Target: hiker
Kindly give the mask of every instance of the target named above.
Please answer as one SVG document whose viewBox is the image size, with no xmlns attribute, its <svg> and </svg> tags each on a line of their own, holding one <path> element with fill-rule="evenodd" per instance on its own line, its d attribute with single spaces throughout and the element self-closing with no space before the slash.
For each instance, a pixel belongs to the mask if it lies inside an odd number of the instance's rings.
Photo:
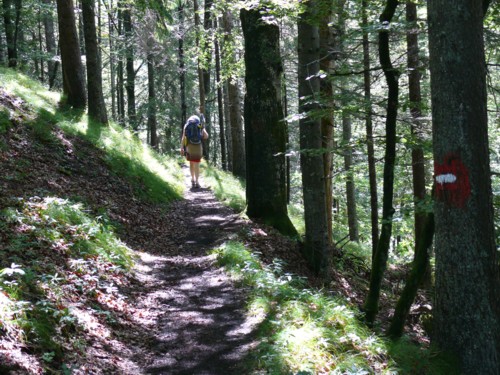
<svg viewBox="0 0 500 375">
<path fill-rule="evenodd" d="M 199 164 L 203 155 L 202 140 L 208 139 L 208 134 L 199 116 L 192 115 L 187 121 L 183 129 L 181 144 L 181 155 L 185 156 L 190 163 L 191 182 L 193 188 L 199 188 Z M 201 115 L 202 119 L 203 115 Z"/>
</svg>

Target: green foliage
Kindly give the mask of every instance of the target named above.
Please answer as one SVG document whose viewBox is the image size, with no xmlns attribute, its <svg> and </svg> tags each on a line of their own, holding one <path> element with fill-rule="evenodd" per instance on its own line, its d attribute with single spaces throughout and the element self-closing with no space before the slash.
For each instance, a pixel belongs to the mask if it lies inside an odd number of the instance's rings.
<svg viewBox="0 0 500 375">
<path fill-rule="evenodd" d="M 205 183 L 210 186 L 218 200 L 235 210 L 237 212 L 243 212 L 246 207 L 245 186 L 244 182 L 231 174 L 220 170 L 206 164 L 202 164 L 202 171 L 205 179 Z"/>
<path fill-rule="evenodd" d="M 4 133 L 10 128 L 11 124 L 10 116 L 8 111 L 4 108 L 0 108 L 0 134 L 2 134 Z"/>
<path fill-rule="evenodd" d="M 116 236 L 105 216 L 93 217 L 82 204 L 58 198 L 46 197 L 27 200 L 19 200 L 1 212 L 0 235 L 5 242 L 5 251 L 0 262 L 0 327 L 7 337 L 22 342 L 48 366 L 60 366 L 63 358 L 63 344 L 72 346 L 79 339 L 73 335 L 79 324 L 75 311 L 68 307 L 67 299 L 84 293 L 87 299 L 97 299 L 100 288 L 112 288 L 112 280 L 132 267 L 134 260 L 132 253 Z M 98 305 L 90 308 L 98 315 L 104 312 Z M 102 277 L 103 270 L 107 271 L 106 276 Z"/>
<path fill-rule="evenodd" d="M 283 264 L 276 259 L 270 266 L 263 265 L 255 254 L 239 242 L 229 242 L 214 251 L 218 256 L 218 261 L 241 283 L 250 286 L 249 314 L 260 318 L 259 336 L 261 343 L 251 358 L 249 366 L 257 373 L 286 374 L 312 374 L 319 373 L 364 374 L 372 373 L 383 374 L 399 373 L 406 374 L 446 374 L 451 368 L 446 359 L 436 353 L 421 348 L 407 341 L 400 341 L 394 344 L 376 335 L 361 322 L 359 310 L 344 300 L 316 290 L 304 289 L 304 280 L 283 272 Z M 410 356 L 417 355 L 418 361 Z"/>
</svg>

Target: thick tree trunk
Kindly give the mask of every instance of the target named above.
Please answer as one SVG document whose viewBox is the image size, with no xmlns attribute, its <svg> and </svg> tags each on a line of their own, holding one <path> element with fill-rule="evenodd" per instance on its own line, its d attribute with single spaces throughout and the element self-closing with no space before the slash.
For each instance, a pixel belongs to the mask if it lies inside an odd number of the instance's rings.
<svg viewBox="0 0 500 375">
<path fill-rule="evenodd" d="M 86 93 L 83 67 L 80 54 L 80 49 L 76 26 L 76 22 L 72 0 L 57 0 L 57 5 L 59 25 L 59 37 L 61 54 L 63 78 L 63 91 L 65 95 L 66 103 L 70 106 L 81 109 L 85 108 L 86 104 Z"/>
<path fill-rule="evenodd" d="M 240 12 L 245 45 L 246 85 L 245 108 L 244 110 L 247 160 L 247 213 L 249 217 L 261 220 L 268 224 L 273 226 L 283 233 L 296 236 L 296 231 L 287 215 L 285 180 L 285 165 L 286 125 L 283 119 L 283 111 L 281 103 L 281 83 L 282 67 L 279 46 L 279 31 L 277 26 L 263 22 L 262 9 L 244 10 Z"/>
<path fill-rule="evenodd" d="M 107 124 L 108 122 L 102 87 L 102 69 L 98 47 L 95 21 L 94 0 L 82 0 L 82 13 L 84 24 L 84 29 L 86 49 L 87 74 L 88 96 L 88 115 L 94 120 L 102 124 Z"/>
<path fill-rule="evenodd" d="M 374 259 L 379 237 L 378 220 L 378 197 L 374 146 L 372 116 L 371 93 L 370 58 L 368 31 L 363 32 L 363 56 L 364 78 L 364 94 L 366 113 L 365 121 L 368 163 L 370 199 L 371 233 L 372 247 L 372 261 Z M 363 30 L 367 30 L 368 26 L 367 9 L 367 0 L 362 0 L 362 24 Z"/>
<path fill-rule="evenodd" d="M 329 245 L 327 221 L 326 196 L 324 178 L 323 155 L 317 151 L 322 149 L 321 122 L 316 112 L 319 108 L 317 102 L 320 91 L 320 84 L 318 75 L 320 55 L 319 30 L 310 18 L 316 4 L 310 0 L 307 4 L 307 10 L 302 15 L 298 23 L 298 39 L 299 111 L 302 115 L 300 122 L 300 147 L 301 151 L 300 160 L 302 176 L 305 228 L 304 254 L 314 271 L 325 279 L 329 277 L 329 269 L 331 254 L 331 249 Z"/>
<path fill-rule="evenodd" d="M 370 288 L 364 306 L 364 310 L 366 315 L 366 319 L 369 324 L 373 323 L 378 312 L 378 309 L 382 279 L 386 268 L 392 230 L 392 220 L 394 212 L 393 204 L 394 182 L 394 172 L 396 153 L 396 129 L 399 87 L 398 82 L 398 72 L 393 68 L 390 57 L 389 40 L 389 25 L 394 15 L 398 3 L 397 0 L 388 0 L 380 18 L 381 28 L 379 32 L 379 59 L 387 81 L 388 89 L 387 111 L 386 124 L 386 147 L 384 161 L 384 174 L 382 228 L 380 237 L 373 262 L 370 280 Z"/>
<path fill-rule="evenodd" d="M 155 74 L 154 55 L 150 52 L 147 57 L 148 83 L 148 129 L 150 136 L 150 144 L 154 149 L 158 150 L 159 144 L 158 145 L 157 122 L 157 110 L 155 80 Z M 152 45 L 149 47 L 152 48 Z"/>
<path fill-rule="evenodd" d="M 435 241 L 436 261 L 435 305 L 432 340 L 444 350 L 453 353 L 460 362 L 462 374 L 497 374 L 500 367 L 500 337 L 499 318 L 500 280 L 493 221 L 491 178 L 489 159 L 485 57 L 483 41 L 483 18 L 484 10 L 482 1 L 457 0 L 454 7 L 449 7 L 449 2 L 441 0 L 428 0 L 429 28 L 429 42 L 432 101 L 434 170 L 436 189 L 434 210 L 436 225 Z"/>
<path fill-rule="evenodd" d="M 126 72 L 127 74 L 125 87 L 127 94 L 127 112 L 129 124 L 136 133 L 138 130 L 138 124 L 136 112 L 135 85 L 134 53 L 134 43 L 133 27 L 131 9 L 131 5 L 127 4 L 125 9 L 123 11 L 123 26 L 125 35 L 126 51 Z"/>
</svg>

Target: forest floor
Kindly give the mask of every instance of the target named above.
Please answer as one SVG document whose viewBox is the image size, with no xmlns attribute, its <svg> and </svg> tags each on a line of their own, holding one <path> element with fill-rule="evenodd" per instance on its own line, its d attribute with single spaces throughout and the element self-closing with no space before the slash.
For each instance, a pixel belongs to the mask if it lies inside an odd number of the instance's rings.
<svg viewBox="0 0 500 375">
<path fill-rule="evenodd" d="M 10 248 L 4 243 L 13 236 L 11 225 L 0 226 L 0 270 L 15 263 L 41 269 L 49 265 L 54 279 L 58 277 L 64 280 L 55 286 L 59 294 L 55 297 L 50 290 L 44 300 L 37 300 L 31 289 L 26 292 L 34 306 L 41 302 L 55 304 L 57 311 L 70 311 L 78 320 L 56 332 L 49 342 L 56 342 L 51 350 L 22 338 L 24 333 L 0 327 L 0 373 L 13 374 L 68 373 L 79 374 L 244 374 L 246 358 L 258 344 L 256 332 L 259 328 L 259 317 L 247 315 L 246 296 L 247 290 L 234 282 L 216 263 L 215 255 L 208 253 L 229 239 L 236 238 L 258 254 L 263 263 L 271 265 L 276 258 L 283 261 L 284 271 L 307 279 L 309 287 L 324 287 L 321 281 L 312 275 L 301 256 L 296 242 L 281 236 L 271 229 L 246 220 L 216 200 L 209 186 L 191 189 L 188 166 L 182 165 L 184 183 L 187 187 L 183 198 L 169 205 L 149 202 L 139 197 L 135 186 L 129 180 L 114 173 L 107 167 L 105 153 L 82 138 L 68 135 L 55 127 L 48 138 L 22 123 L 28 119 L 20 117 L 1 137 L 0 158 L 0 209 L 20 206 L 23 201 L 42 206 L 44 197 L 55 197 L 83 203 L 87 210 L 97 218 L 103 212 L 116 227 L 117 237 L 135 253 L 136 261 L 131 273 L 108 271 L 113 268 L 91 257 L 85 260 L 92 273 L 83 276 L 70 267 L 72 261 L 58 244 L 49 244 L 34 238 L 24 244 L 22 250 Z M 343 270 L 334 270 L 333 281 L 327 286 L 332 294 L 342 296 L 359 306 L 365 296 L 369 275 L 367 269 L 350 264 L 348 259 L 343 259 Z M 23 102 L 4 93 L 0 97 L 0 104 L 7 107 L 15 107 L 19 113 L 28 112 Z M 383 293 L 381 318 L 386 321 L 395 300 Z M 418 314 L 414 314 L 411 326 L 415 338 L 426 340 L 418 322 Z M 390 271 L 391 278 L 386 285 L 398 284 L 403 273 Z M 27 227 L 22 225 L 17 228 L 25 238 L 30 239 Z"/>
<path fill-rule="evenodd" d="M 43 348 L 0 334 L 0 373 L 39 374 L 51 368 L 58 374 L 61 365 L 77 374 L 243 374 L 245 357 L 257 343 L 255 339 L 256 319 L 246 315 L 245 289 L 236 286 L 225 272 L 215 264 L 215 256 L 207 253 L 231 237 L 238 236 L 245 239 L 252 248 L 261 250 L 264 259 L 288 259 L 294 273 L 309 274 L 294 242 L 280 236 L 271 230 L 245 220 L 216 200 L 209 187 L 187 188 L 184 198 L 168 206 L 138 199 L 129 181 L 109 171 L 105 163 L 103 153 L 81 138 L 66 135 L 54 128 L 55 137 L 42 140 L 28 127 L 18 123 L 2 137 L 4 145 L 0 151 L 1 198 L 0 209 L 17 205 L 20 200 L 51 196 L 83 202 L 96 214 L 104 210 L 118 226 L 119 237 L 137 256 L 131 276 L 121 274 L 112 277 L 114 284 L 101 275 L 98 283 L 83 285 L 92 292 L 81 294 L 71 285 L 74 274 L 65 264 L 58 268 L 59 275 L 67 279 L 62 288 L 70 291 L 58 297 L 57 303 L 81 315 L 72 338 L 56 337 L 64 352 L 61 363 L 40 360 Z M 0 246 L 4 255 L 0 259 L 0 268 L 9 267 L 14 258 L 18 264 L 60 264 L 60 253 L 43 251 L 34 244 L 21 252 Z M 5 103 L 22 107 L 23 103 L 2 96 Z M 189 168 L 183 166 L 186 187 L 190 185 Z M 4 239 L 11 235 L 5 231 L 0 234 Z"/>
</svg>

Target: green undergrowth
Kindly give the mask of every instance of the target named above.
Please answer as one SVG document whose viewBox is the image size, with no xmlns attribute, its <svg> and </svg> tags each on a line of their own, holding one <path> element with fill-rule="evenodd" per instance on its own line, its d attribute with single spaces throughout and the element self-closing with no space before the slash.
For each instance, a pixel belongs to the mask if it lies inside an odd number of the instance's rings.
<svg viewBox="0 0 500 375">
<path fill-rule="evenodd" d="M 61 142 L 56 136 L 54 130 L 58 128 L 63 130 L 66 134 L 83 138 L 104 152 L 103 158 L 113 172 L 128 179 L 134 185 L 137 196 L 156 202 L 168 202 L 181 198 L 184 188 L 182 184 L 183 179 L 180 167 L 176 159 L 166 156 L 161 156 L 139 140 L 132 132 L 112 122 L 107 126 L 102 126 L 93 122 L 81 111 L 70 110 L 57 107 L 61 95 L 48 90 L 40 84 L 19 73 L 9 69 L 0 68 L 0 88 L 8 95 L 22 99 L 23 105 L 20 109 L 2 108 L 0 118 L 0 134 L 6 130 L 7 124 L 7 117 L 12 120 L 20 116 L 31 128 L 33 133 L 40 142 L 55 144 Z"/>
<path fill-rule="evenodd" d="M 114 313 L 120 309 L 120 296 L 117 292 L 117 286 L 122 284 L 134 261 L 131 250 L 119 240 L 105 216 L 95 217 L 89 214 L 83 205 L 55 197 L 37 198 L 26 200 L 18 199 L 0 212 L 0 236 L 2 240 L 2 256 L 0 260 L 0 345 L 17 347 L 22 346 L 32 358 L 29 362 L 35 362 L 37 368 L 46 373 L 64 373 L 71 368 L 72 363 L 85 356 L 85 348 L 89 345 L 85 333 L 99 328 L 87 326 L 89 319 L 82 319 L 89 316 L 104 326 L 112 322 Z M 23 367 L 23 363 L 15 363 L 19 358 L 4 358 L 0 356 L 0 362 Z"/>
<path fill-rule="evenodd" d="M 258 332 L 260 344 L 250 360 L 253 373 L 280 374 L 450 374 L 456 373 L 441 356 L 428 349 L 424 349 L 404 339 L 394 343 L 376 334 L 362 322 L 359 310 L 342 298 L 331 295 L 325 291 L 306 288 L 304 279 L 282 272 L 282 265 L 278 260 L 269 266 L 262 265 L 257 255 L 240 243 L 232 241 L 213 251 L 218 255 L 218 262 L 225 267 L 234 278 L 250 289 L 248 313 L 260 319 Z"/>
<path fill-rule="evenodd" d="M 205 180 L 205 184 L 211 187 L 211 188 L 218 200 L 235 210 L 237 212 L 244 212 L 246 205 L 245 186 L 243 181 L 234 176 L 230 173 L 222 171 L 204 163 L 202 165 L 202 172 Z"/>
</svg>

